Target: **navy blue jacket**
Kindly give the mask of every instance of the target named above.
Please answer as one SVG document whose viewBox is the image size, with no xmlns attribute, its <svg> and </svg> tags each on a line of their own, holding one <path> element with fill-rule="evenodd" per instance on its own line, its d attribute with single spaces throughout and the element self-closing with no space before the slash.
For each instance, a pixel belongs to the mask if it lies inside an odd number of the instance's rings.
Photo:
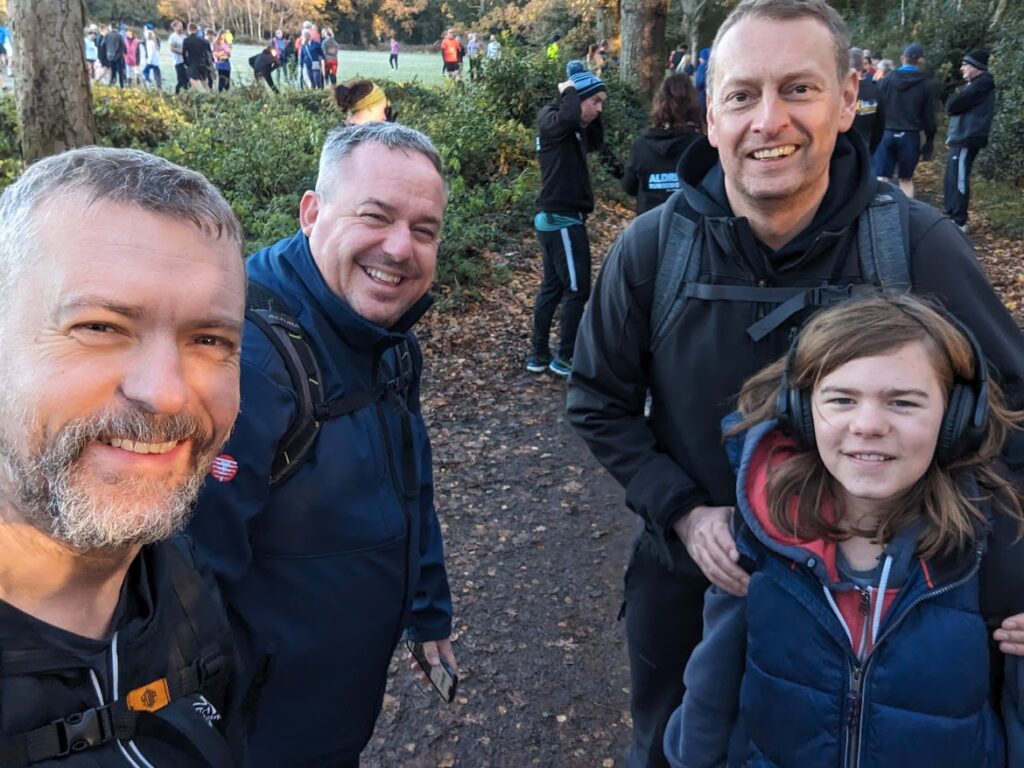
<svg viewBox="0 0 1024 768">
<path fill-rule="evenodd" d="M 713 587 L 705 600 L 705 635 L 687 666 L 685 703 L 671 717 L 663 745 L 672 768 L 809 768 L 921 766 L 932 768 L 1003 768 L 1020 765 L 1021 714 L 1018 700 L 1019 658 L 1007 658 L 1003 708 L 1011 747 L 1008 757 L 1004 728 L 990 705 L 988 632 L 979 610 L 979 568 L 986 544 L 954 563 L 923 562 L 915 557 L 917 530 L 905 531 L 886 546 L 883 580 L 899 588 L 868 591 L 864 613 L 857 609 L 860 593 L 837 575 L 834 543 L 785 541 L 756 507 L 749 491 L 762 494 L 766 453 L 781 449 L 772 421 L 751 429 L 745 437 L 737 484 L 738 548 L 754 565 L 747 598 L 735 598 Z M 1010 591 L 1023 589 L 1024 569 L 1018 568 L 1018 583 L 1001 585 Z"/>
<path fill-rule="evenodd" d="M 248 277 L 280 295 L 304 330 L 321 368 L 325 398 L 329 400 L 393 379 L 397 370 L 396 344 L 407 338 L 412 345 L 416 379 L 403 406 L 412 413 L 413 444 L 420 483 L 419 497 L 408 503 L 402 491 L 401 419 L 397 406 L 388 399 L 322 424 L 313 450 L 294 475 L 272 488 L 268 481 L 272 459 L 298 404 L 283 362 L 269 340 L 250 321 L 246 324 L 242 356 L 242 409 L 226 452 L 238 462 L 237 476 L 224 484 L 209 478 L 189 532 L 219 578 L 253 687 L 249 728 L 250 766 L 320 766 L 355 760 L 370 737 L 383 697 L 388 664 L 404 627 L 412 640 L 447 639 L 451 628 L 451 602 L 443 561 L 442 538 L 433 503 L 431 450 L 419 403 L 420 352 L 410 329 L 432 302 L 425 296 L 389 330 L 368 322 L 331 292 L 314 263 L 302 231 L 252 256 L 247 263 Z"/>
<path fill-rule="evenodd" d="M 952 145 L 980 148 L 986 146 L 994 117 L 996 99 L 995 84 L 991 74 L 986 71 L 969 81 L 962 90 L 950 96 L 946 104 L 949 120 L 947 135 L 947 144 Z"/>
</svg>

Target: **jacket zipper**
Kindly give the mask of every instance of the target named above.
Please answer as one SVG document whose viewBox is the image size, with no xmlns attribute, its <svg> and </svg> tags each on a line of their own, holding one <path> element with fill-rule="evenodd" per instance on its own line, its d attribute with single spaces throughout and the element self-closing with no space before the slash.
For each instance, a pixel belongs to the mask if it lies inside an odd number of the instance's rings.
<svg viewBox="0 0 1024 768">
<path fill-rule="evenodd" d="M 406 497 L 404 489 L 404 483 L 400 481 L 394 459 L 392 442 L 382 404 L 383 400 L 378 400 L 375 407 L 385 446 L 390 478 L 403 512 L 403 516 L 405 540 L 404 547 L 405 552 L 404 565 L 403 591 L 400 616 L 405 614 L 409 595 L 411 542 L 411 529 L 412 525 L 409 507 L 409 501 Z M 401 639 L 405 627 L 400 622 L 391 646 L 396 647 Z M 396 371 L 400 372 L 401 363 L 396 359 Z M 377 370 L 377 364 L 375 363 L 375 378 Z"/>
<path fill-rule="evenodd" d="M 859 758 L 859 730 L 857 726 L 860 715 L 863 678 L 863 669 L 861 665 L 867 653 L 867 639 L 869 630 L 870 610 L 870 589 L 859 588 L 860 597 L 859 610 L 862 616 L 862 629 L 859 648 L 857 652 L 857 660 L 852 664 L 849 691 L 847 698 L 847 756 L 848 764 L 856 764 Z"/>
<path fill-rule="evenodd" d="M 902 622 L 913 609 L 924 602 L 959 588 L 968 582 L 979 570 L 983 551 L 979 549 L 972 567 L 958 580 L 926 593 L 913 600 L 891 623 L 887 629 L 878 639 L 867 658 L 862 662 L 858 660 L 851 662 L 850 690 L 848 696 L 847 729 L 847 754 L 843 768 L 859 768 L 860 742 L 863 729 L 863 687 L 878 649 L 884 641 Z"/>
</svg>

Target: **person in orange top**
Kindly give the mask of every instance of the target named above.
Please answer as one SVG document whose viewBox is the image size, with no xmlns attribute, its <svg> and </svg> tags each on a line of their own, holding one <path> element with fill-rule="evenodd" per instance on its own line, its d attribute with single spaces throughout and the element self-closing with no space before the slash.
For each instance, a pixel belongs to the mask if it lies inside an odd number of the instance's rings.
<svg viewBox="0 0 1024 768">
<path fill-rule="evenodd" d="M 443 61 L 443 72 L 446 77 L 454 79 L 460 79 L 461 73 L 461 64 L 459 55 L 461 47 L 461 43 L 455 38 L 453 29 L 449 29 L 441 42 L 441 49 Z"/>
</svg>

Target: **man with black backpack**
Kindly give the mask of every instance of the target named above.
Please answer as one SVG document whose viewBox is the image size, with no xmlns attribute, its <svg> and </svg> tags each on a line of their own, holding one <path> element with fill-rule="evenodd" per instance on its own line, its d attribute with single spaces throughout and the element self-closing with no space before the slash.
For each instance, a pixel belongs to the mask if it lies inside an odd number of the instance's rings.
<svg viewBox="0 0 1024 768">
<path fill-rule="evenodd" d="M 691 145 L 679 164 L 681 190 L 658 209 L 638 217 L 624 232 L 606 259 L 580 329 L 568 394 L 568 415 L 597 458 L 625 488 L 627 505 L 641 517 L 642 527 L 625 579 L 625 617 L 632 679 L 631 698 L 634 731 L 628 766 L 666 766 L 661 746 L 665 724 L 684 694 L 683 669 L 701 635 L 703 594 L 709 585 L 740 596 L 749 578 L 739 563 L 730 528 L 736 481 L 721 443 L 720 421 L 732 408 L 741 383 L 752 373 L 784 355 L 802 322 L 818 308 L 867 291 L 911 291 L 938 299 L 976 334 L 1013 408 L 1024 406 L 1024 338 L 985 278 L 968 241 L 947 218 L 875 178 L 865 144 L 845 136 L 855 117 L 859 76 L 848 65 L 849 40 L 842 18 L 823 0 L 744 0 L 722 25 L 713 44 L 708 75 L 708 138 Z"/>
<path fill-rule="evenodd" d="M 433 502 L 431 450 L 418 399 L 422 357 L 411 328 L 429 307 L 446 192 L 439 155 L 426 136 L 395 123 L 370 123 L 331 131 L 324 144 L 315 191 L 306 192 L 300 204 L 300 231 L 254 255 L 246 262 L 250 283 L 242 368 L 242 408 L 225 460 L 230 471 L 205 486 L 189 533 L 214 567 L 232 615 L 250 677 L 249 766 L 315 765 L 354 766 L 370 737 L 382 703 L 389 661 L 404 630 L 408 641 L 421 644 L 430 665 L 457 667 L 450 643 L 451 607 L 440 528 Z"/>
<path fill-rule="evenodd" d="M 5 768 L 125 766 L 232 767 L 242 758 L 237 658 L 227 617 L 213 582 L 182 536 L 173 536 L 185 523 L 199 487 L 230 432 L 239 404 L 239 363 L 246 283 L 241 249 L 242 230 L 228 203 L 203 176 L 137 150 L 88 147 L 49 157 L 33 165 L 0 196 L 0 287 L 5 309 L 0 318 L 0 642 L 0 765 Z"/>
</svg>

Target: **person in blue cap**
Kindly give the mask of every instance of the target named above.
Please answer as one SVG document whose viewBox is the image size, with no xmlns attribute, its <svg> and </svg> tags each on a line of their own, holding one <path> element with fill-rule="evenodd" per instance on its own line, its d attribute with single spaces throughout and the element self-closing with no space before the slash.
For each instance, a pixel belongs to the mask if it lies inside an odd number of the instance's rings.
<svg viewBox="0 0 1024 768">
<path fill-rule="evenodd" d="M 914 196 L 913 174 L 919 159 L 930 161 L 933 154 L 936 129 L 936 109 L 933 83 L 924 68 L 924 49 L 918 43 L 911 43 L 904 48 L 900 67 L 891 75 L 880 81 L 879 88 L 885 124 L 882 140 L 873 155 L 873 169 L 878 179 L 888 179 L 897 173 L 900 188 L 909 198 Z M 922 146 L 921 137 L 923 131 L 925 139 Z"/>
<path fill-rule="evenodd" d="M 593 211 L 594 201 L 586 154 L 602 146 L 604 131 L 601 116 L 607 97 L 606 85 L 580 61 L 572 60 L 566 65 L 567 80 L 559 84 L 559 97 L 540 109 L 538 116 L 537 150 L 541 173 L 541 190 L 536 203 L 537 211 L 534 221 L 543 254 L 544 275 L 534 308 L 532 347 L 526 366 L 529 372 L 542 373 L 548 370 L 565 378 L 572 372 L 572 359 L 577 331 L 590 290 L 591 270 L 590 244 L 585 225 L 586 216 Z M 551 356 L 549 337 L 555 311 L 561 303 L 560 342 L 557 355 Z"/>
</svg>

